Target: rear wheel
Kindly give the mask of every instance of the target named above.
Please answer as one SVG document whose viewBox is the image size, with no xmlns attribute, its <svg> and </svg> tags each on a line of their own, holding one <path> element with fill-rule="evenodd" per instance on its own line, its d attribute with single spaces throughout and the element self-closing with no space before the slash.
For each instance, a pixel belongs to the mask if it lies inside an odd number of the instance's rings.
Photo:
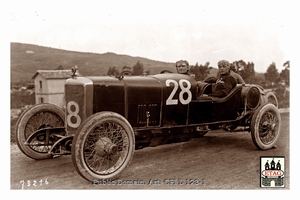
<svg viewBox="0 0 300 200">
<path fill-rule="evenodd" d="M 79 128 L 76 133 L 72 143 L 72 160 L 76 170 L 82 177 L 90 181 L 105 179 L 116 179 L 126 168 L 132 159 L 135 147 L 135 139 L 133 129 L 125 118 L 118 114 L 110 112 L 101 112 L 93 115 L 86 119 L 82 125 Z"/>
<path fill-rule="evenodd" d="M 277 98 L 273 92 L 269 92 L 265 95 L 267 96 L 265 97 L 268 103 L 272 103 L 273 104 L 277 107 L 278 107 L 278 102 Z"/>
<path fill-rule="evenodd" d="M 17 122 L 16 127 L 16 138 L 17 144 L 20 150 L 27 156 L 34 159 L 42 159 L 51 158 L 52 156 L 51 154 L 47 154 L 56 140 L 56 137 L 51 135 L 41 134 L 36 137 L 32 138 L 29 142 L 29 144 L 25 144 L 26 141 L 31 134 L 41 129 L 56 127 L 64 127 L 64 113 L 62 109 L 55 105 L 51 104 L 39 104 L 30 108 L 22 113 Z"/>
<path fill-rule="evenodd" d="M 276 143 L 278 139 L 280 134 L 281 122 L 281 117 L 277 107 L 270 103 L 266 103 L 268 104 L 263 105 L 256 110 L 252 118 L 251 123 L 251 134 L 252 140 L 256 147 L 263 150 L 273 148 Z"/>
</svg>

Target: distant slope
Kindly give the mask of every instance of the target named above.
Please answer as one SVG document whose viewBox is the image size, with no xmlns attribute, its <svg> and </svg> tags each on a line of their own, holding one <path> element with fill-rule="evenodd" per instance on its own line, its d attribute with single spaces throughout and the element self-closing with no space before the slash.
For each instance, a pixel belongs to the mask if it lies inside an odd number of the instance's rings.
<svg viewBox="0 0 300 200">
<path fill-rule="evenodd" d="M 150 70 L 150 74 L 155 74 L 159 73 L 163 70 L 175 71 L 174 63 L 170 63 L 152 60 L 140 57 L 134 57 L 127 55 L 120 55 L 110 52 L 102 54 L 70 51 L 35 45 L 20 43 L 11 43 L 11 83 L 33 81 L 31 79 L 37 70 L 46 69 L 56 69 L 61 66 L 65 69 L 70 69 L 77 64 L 80 74 L 87 76 L 95 75 L 96 76 L 107 74 L 109 67 L 116 66 L 119 71 L 125 66 L 132 68 L 139 60 L 143 65 L 145 71 Z M 216 76 L 217 72 L 217 68 L 212 68 L 208 77 Z M 263 73 L 256 73 L 256 76 L 264 78 Z M 198 64 L 203 64 L 208 61 L 204 61 Z"/>
<path fill-rule="evenodd" d="M 42 69 L 57 69 L 61 65 L 65 69 L 69 69 L 74 66 L 77 65 L 81 74 L 85 76 L 95 75 L 97 76 L 107 74 L 108 68 L 115 66 L 120 70 L 125 66 L 132 67 L 139 61 L 143 64 L 145 71 L 150 69 L 150 74 L 156 74 L 165 69 L 175 72 L 174 63 L 161 62 L 139 57 L 133 57 L 126 55 L 120 55 L 113 53 L 108 53 L 100 54 L 69 51 L 29 44 L 17 43 L 11 43 L 11 82 L 27 81 L 30 80 L 37 70 Z"/>
</svg>

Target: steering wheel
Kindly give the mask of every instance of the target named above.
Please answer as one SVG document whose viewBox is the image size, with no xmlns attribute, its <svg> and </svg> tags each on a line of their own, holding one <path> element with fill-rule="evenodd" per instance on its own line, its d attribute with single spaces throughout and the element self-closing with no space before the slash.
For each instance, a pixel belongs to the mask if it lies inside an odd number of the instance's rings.
<svg viewBox="0 0 300 200">
<path fill-rule="evenodd" d="M 218 79 L 214 77 L 210 77 L 206 79 L 205 82 L 206 83 L 215 83 L 217 80 Z"/>
<path fill-rule="evenodd" d="M 168 70 L 163 70 L 159 73 L 161 74 L 166 73 L 174 73 L 172 71 Z"/>
</svg>

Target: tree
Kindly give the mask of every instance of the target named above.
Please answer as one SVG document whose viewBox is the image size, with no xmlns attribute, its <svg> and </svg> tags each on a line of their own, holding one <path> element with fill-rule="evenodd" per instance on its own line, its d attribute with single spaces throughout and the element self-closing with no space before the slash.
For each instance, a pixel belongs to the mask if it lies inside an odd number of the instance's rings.
<svg viewBox="0 0 300 200">
<path fill-rule="evenodd" d="M 195 78 L 198 82 L 199 81 L 205 80 L 208 75 L 209 73 L 210 75 L 210 69 L 213 68 L 208 65 L 211 63 L 207 62 L 206 61 L 205 65 L 200 65 L 199 67 L 198 62 L 197 62 L 195 66 L 191 66 L 189 71 L 190 71 L 191 74 L 195 74 Z"/>
<path fill-rule="evenodd" d="M 283 67 L 286 67 L 284 68 L 289 70 L 290 68 L 290 61 L 286 61 L 283 65 Z"/>
<path fill-rule="evenodd" d="M 198 81 L 200 80 L 200 75 L 201 77 L 200 72 L 198 62 L 194 65 L 196 66 L 191 65 L 189 71 L 190 74 L 194 74 L 195 75 L 195 79 Z"/>
<path fill-rule="evenodd" d="M 114 76 L 119 75 L 119 71 L 114 65 L 113 67 L 109 67 L 107 74 L 109 76 Z"/>
<path fill-rule="evenodd" d="M 238 64 L 236 64 L 237 66 L 237 70 L 236 72 L 241 75 L 245 82 L 247 83 L 251 83 L 254 77 L 255 77 L 255 73 L 254 64 L 255 63 L 251 62 L 246 63 L 245 61 L 241 60 L 239 61 L 233 62 Z"/>
<path fill-rule="evenodd" d="M 265 79 L 271 82 L 272 84 L 273 86 L 274 84 L 274 83 L 278 81 L 279 75 L 277 67 L 276 69 L 276 65 L 273 61 L 268 68 L 266 73 L 263 75 L 265 75 Z"/>
<path fill-rule="evenodd" d="M 144 68 L 142 62 L 141 64 L 139 60 L 133 67 L 133 69 L 131 73 L 131 75 L 142 75 L 144 71 Z"/>
<path fill-rule="evenodd" d="M 252 62 L 248 62 L 245 68 L 244 75 L 245 79 L 243 80 L 249 81 L 247 82 L 252 83 L 252 80 L 255 76 L 254 63 Z"/>
<path fill-rule="evenodd" d="M 284 68 L 286 68 L 282 70 L 280 74 L 280 79 L 286 82 L 284 83 L 287 85 L 289 85 L 290 81 L 290 61 L 286 61 L 283 65 Z"/>
</svg>

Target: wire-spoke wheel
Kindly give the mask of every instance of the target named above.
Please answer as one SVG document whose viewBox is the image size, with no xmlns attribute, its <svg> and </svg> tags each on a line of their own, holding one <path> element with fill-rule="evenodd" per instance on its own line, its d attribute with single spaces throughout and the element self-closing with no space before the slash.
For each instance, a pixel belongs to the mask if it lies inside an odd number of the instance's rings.
<svg viewBox="0 0 300 200">
<path fill-rule="evenodd" d="M 281 117 L 277 107 L 274 104 L 268 103 L 264 105 L 263 105 L 256 110 L 252 118 L 251 123 L 251 134 L 252 140 L 256 147 L 260 149 L 269 149 L 273 147 L 276 143 L 278 139 L 280 134 L 281 124 Z"/>
<path fill-rule="evenodd" d="M 273 92 L 269 92 L 265 95 L 267 96 L 265 97 L 268 103 L 272 103 L 273 104 L 277 107 L 278 107 L 278 102 L 277 98 Z"/>
<path fill-rule="evenodd" d="M 63 110 L 55 105 L 51 104 L 37 104 L 22 113 L 17 122 L 16 127 L 16 138 L 17 144 L 20 150 L 27 156 L 34 159 L 43 159 L 50 158 L 53 156 L 50 154 L 48 152 L 57 139 L 55 135 L 48 135 L 46 129 L 56 127 L 64 127 L 64 114 Z M 31 134 L 41 129 L 45 129 L 45 131 L 30 139 L 26 145 L 25 143 L 26 141 Z"/>
<path fill-rule="evenodd" d="M 116 113 L 110 112 L 101 112 L 93 115 L 86 119 L 76 132 L 75 136 L 72 143 L 72 160 L 76 170 L 82 177 L 90 181 L 106 179 L 116 179 L 126 168 L 132 159 L 135 147 L 135 139 L 133 129 L 125 118 Z"/>
</svg>

